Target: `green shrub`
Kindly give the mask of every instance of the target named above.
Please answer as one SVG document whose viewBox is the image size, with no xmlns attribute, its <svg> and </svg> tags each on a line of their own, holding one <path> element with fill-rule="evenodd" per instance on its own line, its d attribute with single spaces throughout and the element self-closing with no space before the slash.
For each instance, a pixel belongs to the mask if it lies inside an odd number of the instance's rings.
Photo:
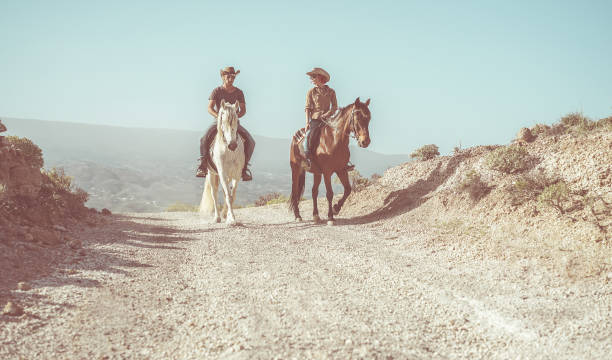
<svg viewBox="0 0 612 360">
<path fill-rule="evenodd" d="M 177 201 L 166 208 L 165 212 L 196 212 L 200 211 L 198 206 L 185 203 L 178 201 Z"/>
<path fill-rule="evenodd" d="M 517 173 L 526 170 L 528 167 L 530 158 L 528 153 L 524 148 L 517 146 L 509 146 L 507 147 L 502 147 L 495 150 L 488 154 L 485 161 L 487 165 L 490 169 L 509 174 Z"/>
<path fill-rule="evenodd" d="M 17 136 L 7 136 L 6 140 L 14 146 L 18 151 L 22 153 L 30 164 L 34 167 L 39 168 L 43 168 L 44 162 L 42 155 L 42 150 L 35 144 L 30 140 L 26 138 L 21 138 Z"/>
<path fill-rule="evenodd" d="M 283 195 L 282 195 L 278 197 L 270 200 L 266 202 L 266 205 L 270 205 L 277 204 L 286 203 L 289 199 L 289 198 Z"/>
<path fill-rule="evenodd" d="M 557 175 L 551 176 L 547 176 L 542 169 L 538 171 L 520 176 L 513 184 L 511 189 L 512 203 L 514 205 L 519 205 L 531 201 L 535 201 L 543 191 L 547 187 L 562 181 Z"/>
<path fill-rule="evenodd" d="M 480 174 L 473 170 L 469 171 L 463 180 L 458 186 L 458 190 L 468 192 L 471 199 L 476 201 L 480 199 L 486 195 L 491 189 L 486 183 L 481 180 Z"/>
<path fill-rule="evenodd" d="M 255 201 L 254 205 L 257 206 L 262 206 L 281 203 L 285 202 L 289 199 L 288 198 L 279 193 L 276 192 L 270 193 L 261 196 Z"/>
<path fill-rule="evenodd" d="M 565 213 L 565 209 L 563 204 L 571 200 L 570 195 L 571 195 L 570 190 L 568 186 L 563 180 L 554 184 L 550 185 L 543 189 L 541 193 L 538 197 L 538 203 L 542 205 L 546 205 L 551 206 L 559 211 L 563 214 Z"/>
<path fill-rule="evenodd" d="M 416 150 L 412 153 L 410 155 L 411 158 L 414 158 L 418 160 L 427 160 L 432 159 L 441 154 L 439 152 L 438 146 L 437 146 L 433 144 L 428 144 L 430 145 L 425 145 L 422 147 Z"/>
<path fill-rule="evenodd" d="M 48 179 L 41 189 L 41 195 L 46 201 L 54 203 L 57 208 L 66 209 L 74 216 L 84 216 L 88 210 L 84 205 L 87 201 L 89 197 L 88 193 L 79 187 L 75 187 L 72 183 L 72 177 L 66 175 L 63 168 L 54 168 L 40 172 Z"/>
<path fill-rule="evenodd" d="M 65 174 L 64 168 L 53 168 L 49 170 L 43 170 L 42 173 L 47 176 L 50 181 L 56 189 L 63 191 L 68 192 L 72 191 L 72 177 Z"/>
</svg>

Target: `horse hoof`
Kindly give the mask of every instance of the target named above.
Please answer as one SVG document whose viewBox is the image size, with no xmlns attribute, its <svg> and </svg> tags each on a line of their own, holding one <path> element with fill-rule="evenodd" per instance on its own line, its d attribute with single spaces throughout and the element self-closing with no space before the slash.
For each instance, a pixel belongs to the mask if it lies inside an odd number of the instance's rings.
<svg viewBox="0 0 612 360">
<path fill-rule="evenodd" d="M 300 217 L 296 217 L 295 220 L 297 222 L 302 222 L 302 218 Z"/>
<path fill-rule="evenodd" d="M 215 219 L 216 224 L 217 223 L 220 223 L 221 222 L 221 218 L 219 217 Z"/>
<path fill-rule="evenodd" d="M 320 223 L 321 221 L 320 217 L 318 215 L 314 215 L 313 217 L 313 221 L 316 223 Z"/>
<path fill-rule="evenodd" d="M 335 224 L 335 220 L 328 220 L 327 223 L 328 226 L 334 226 Z"/>
</svg>

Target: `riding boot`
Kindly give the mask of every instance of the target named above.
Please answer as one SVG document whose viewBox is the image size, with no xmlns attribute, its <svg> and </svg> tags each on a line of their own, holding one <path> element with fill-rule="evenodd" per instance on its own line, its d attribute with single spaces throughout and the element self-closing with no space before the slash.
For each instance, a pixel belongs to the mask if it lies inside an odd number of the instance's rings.
<svg viewBox="0 0 612 360">
<path fill-rule="evenodd" d="M 202 156 L 199 161 L 200 161 L 200 164 L 198 168 L 196 173 L 196 177 L 200 177 L 203 178 L 207 176 L 208 170 L 208 166 L 206 157 Z"/>
<path fill-rule="evenodd" d="M 243 168 L 242 173 L 242 181 L 250 181 L 252 180 L 252 176 L 251 172 L 248 168 L 248 164 Z"/>
<path fill-rule="evenodd" d="M 308 169 L 310 169 L 314 160 L 313 158 L 320 141 L 321 126 L 321 122 L 315 118 L 310 121 L 310 128 L 306 139 L 305 154 L 305 162 Z"/>
</svg>

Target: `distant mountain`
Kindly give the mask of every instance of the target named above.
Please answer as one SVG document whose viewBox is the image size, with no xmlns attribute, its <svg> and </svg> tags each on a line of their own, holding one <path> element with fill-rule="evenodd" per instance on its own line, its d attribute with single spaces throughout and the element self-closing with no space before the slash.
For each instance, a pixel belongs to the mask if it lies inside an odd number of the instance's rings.
<svg viewBox="0 0 612 360">
<path fill-rule="evenodd" d="M 67 174 L 74 177 L 74 182 L 90 194 L 88 206 L 99 208 L 106 207 L 116 212 L 127 211 L 161 211 L 177 201 L 198 205 L 204 181 L 194 177 L 199 151 L 200 132 L 182 130 L 131 128 L 63 122 L 8 118 L 1 118 L 9 130 L 6 134 L 29 138 L 43 150 L 46 168 L 63 167 Z M 290 140 L 255 136 L 256 148 L 251 161 L 254 181 L 239 184 L 237 199 L 238 204 L 252 203 L 262 195 L 272 192 L 290 194 L 291 182 L 288 155 Z M 351 159 L 363 176 L 370 176 L 374 173 L 381 173 L 388 168 L 408 161 L 408 155 L 386 155 L 351 146 Z"/>
</svg>

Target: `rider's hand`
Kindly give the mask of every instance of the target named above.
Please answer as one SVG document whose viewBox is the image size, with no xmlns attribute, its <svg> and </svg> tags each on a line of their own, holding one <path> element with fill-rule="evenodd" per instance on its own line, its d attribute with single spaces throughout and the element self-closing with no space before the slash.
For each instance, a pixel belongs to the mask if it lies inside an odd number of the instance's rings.
<svg viewBox="0 0 612 360">
<path fill-rule="evenodd" d="M 310 127 L 310 122 L 308 122 L 305 127 L 305 131 L 308 131 Z"/>
</svg>

